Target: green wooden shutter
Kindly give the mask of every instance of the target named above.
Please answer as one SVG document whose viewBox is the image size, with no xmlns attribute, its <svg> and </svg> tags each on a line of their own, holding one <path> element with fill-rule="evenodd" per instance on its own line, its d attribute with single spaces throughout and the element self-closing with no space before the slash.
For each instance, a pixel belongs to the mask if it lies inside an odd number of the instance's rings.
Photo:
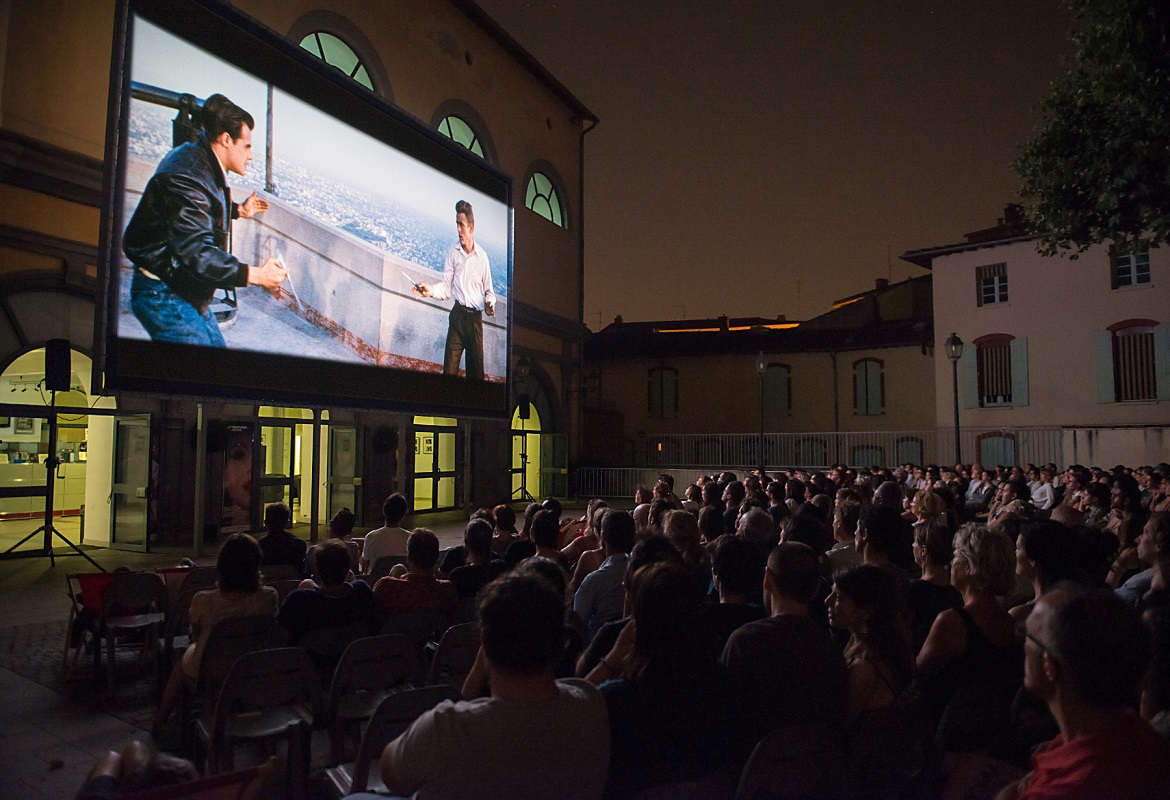
<svg viewBox="0 0 1170 800">
<path fill-rule="evenodd" d="M 1027 339 L 1023 337 L 1017 337 L 1010 342 L 1010 352 L 1012 387 L 1012 406 L 1019 407 L 1029 405 L 1029 391 L 1027 345 Z"/>
<path fill-rule="evenodd" d="M 1153 332 L 1154 342 L 1154 352 L 1156 376 L 1157 397 L 1160 401 L 1170 399 L 1170 324 L 1165 323 L 1155 327 Z"/>
<path fill-rule="evenodd" d="M 979 407 L 979 393 L 977 369 L 977 348 L 969 344 L 964 350 L 959 363 L 959 386 L 962 406 L 967 409 Z"/>
<path fill-rule="evenodd" d="M 883 405 L 882 388 L 882 366 L 874 360 L 867 363 L 867 372 L 866 376 L 867 386 L 866 396 L 867 400 L 866 414 L 875 415 L 881 414 Z"/>
<path fill-rule="evenodd" d="M 1097 403 L 1111 403 L 1116 401 L 1116 395 L 1113 360 L 1113 336 L 1108 330 L 1098 330 L 1094 332 L 1093 345 Z"/>
</svg>

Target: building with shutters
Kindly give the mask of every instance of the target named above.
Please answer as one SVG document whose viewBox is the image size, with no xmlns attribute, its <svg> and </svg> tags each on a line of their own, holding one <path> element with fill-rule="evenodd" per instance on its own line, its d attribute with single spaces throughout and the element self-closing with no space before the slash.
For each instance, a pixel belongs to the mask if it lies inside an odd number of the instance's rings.
<svg viewBox="0 0 1170 800">
<path fill-rule="evenodd" d="M 943 344 L 953 331 L 965 343 L 958 367 L 960 425 L 966 435 L 964 460 L 978 458 L 986 463 L 1008 463 L 1001 454 L 1013 454 L 1020 461 L 1036 460 L 1029 454 L 1046 452 L 1055 463 L 1103 466 L 1150 464 L 1170 460 L 1170 252 L 1166 248 L 1098 246 L 1074 258 L 1041 256 L 1017 206 L 1009 206 L 995 227 L 965 235 L 964 242 L 906 252 L 901 258 L 933 272 L 936 415 L 940 432 L 953 424 L 952 369 Z M 1040 449 L 1036 438 L 1049 442 Z"/>
</svg>

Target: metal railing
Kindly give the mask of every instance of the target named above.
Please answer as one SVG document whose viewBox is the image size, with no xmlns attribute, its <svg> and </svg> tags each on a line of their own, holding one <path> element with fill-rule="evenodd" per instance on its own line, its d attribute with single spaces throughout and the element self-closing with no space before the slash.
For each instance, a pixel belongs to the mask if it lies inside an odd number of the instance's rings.
<svg viewBox="0 0 1170 800">
<path fill-rule="evenodd" d="M 650 487 L 664 471 L 676 476 L 676 492 L 700 474 L 726 470 L 741 471 L 759 466 L 759 434 L 655 434 L 642 436 L 634 448 L 641 465 L 633 467 L 579 467 L 573 471 L 572 490 L 575 497 L 632 498 L 638 484 Z M 770 433 L 764 435 L 764 464 L 769 471 L 788 468 L 823 469 L 841 463 L 854 467 L 894 466 L 908 462 L 918 464 L 953 464 L 957 462 L 953 429 L 907 430 L 909 431 Z M 989 466 L 1053 462 L 1063 464 L 1065 428 L 1003 428 L 961 430 L 961 457 L 965 463 L 977 461 Z"/>
</svg>

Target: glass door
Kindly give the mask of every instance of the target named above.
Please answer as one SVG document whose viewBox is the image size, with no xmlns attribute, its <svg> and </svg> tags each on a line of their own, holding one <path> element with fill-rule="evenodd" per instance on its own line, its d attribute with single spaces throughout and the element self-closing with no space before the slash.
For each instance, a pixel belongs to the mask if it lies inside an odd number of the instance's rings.
<svg viewBox="0 0 1170 800">
<path fill-rule="evenodd" d="M 296 496 L 296 480 L 294 476 L 294 448 L 296 424 L 263 424 L 261 428 L 259 461 L 262 470 L 259 482 L 260 506 L 259 512 L 262 520 L 264 506 L 272 503 L 283 502 L 293 509 Z"/>
<path fill-rule="evenodd" d="M 148 517 L 150 466 L 150 419 L 148 415 L 115 416 L 113 467 L 113 482 L 110 502 L 111 524 L 111 548 L 141 552 L 147 552 L 149 548 Z"/>
<path fill-rule="evenodd" d="M 356 426 L 329 426 L 329 468 L 327 472 L 327 514 L 330 518 L 344 507 L 358 513 L 362 501 L 361 490 L 359 441 Z"/>
<path fill-rule="evenodd" d="M 414 439 L 413 511 L 418 512 L 448 510 L 456 508 L 456 473 L 457 421 L 449 418 L 416 417 Z"/>
</svg>

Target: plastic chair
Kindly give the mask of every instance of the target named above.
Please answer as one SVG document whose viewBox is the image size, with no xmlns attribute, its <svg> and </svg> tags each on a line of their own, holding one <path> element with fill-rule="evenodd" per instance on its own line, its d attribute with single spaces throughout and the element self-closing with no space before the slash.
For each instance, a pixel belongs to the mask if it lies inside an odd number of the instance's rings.
<svg viewBox="0 0 1170 800">
<path fill-rule="evenodd" d="M 299 582 L 303 577 L 298 567 L 286 564 L 271 564 L 260 567 L 264 577 L 264 582 L 269 585 L 273 585 L 276 582 L 284 580 L 295 580 Z"/>
<path fill-rule="evenodd" d="M 458 690 L 474 664 L 480 642 L 478 623 L 470 622 L 452 626 L 444 633 L 435 650 L 428 672 L 426 681 L 427 685 L 448 684 Z"/>
<path fill-rule="evenodd" d="M 375 580 L 387 576 L 393 567 L 400 564 L 406 564 L 407 560 L 405 556 L 391 556 L 382 556 L 370 566 L 368 574 Z"/>
<path fill-rule="evenodd" d="M 193 597 L 197 592 L 202 590 L 184 583 L 180 588 L 177 596 L 173 601 L 167 615 L 163 630 L 163 636 L 159 646 L 159 671 L 160 679 L 165 681 L 171 672 L 176 658 L 180 656 L 190 643 L 190 629 L 189 612 Z"/>
<path fill-rule="evenodd" d="M 236 660 L 248 652 L 283 647 L 286 642 L 286 636 L 274 617 L 266 615 L 250 615 L 228 618 L 218 623 L 207 635 L 196 680 L 184 682 L 183 701 L 180 708 L 182 728 L 185 744 L 189 745 L 188 734 L 193 713 L 196 708 L 207 710 L 214 708 L 219 691 Z M 189 753 L 192 749 L 187 745 L 184 750 Z"/>
<path fill-rule="evenodd" d="M 331 763 L 336 764 L 348 759 L 347 736 L 359 730 L 360 723 L 370 718 L 381 702 L 392 692 L 405 686 L 415 667 L 413 650 L 402 635 L 379 635 L 355 640 L 345 650 L 334 672 L 326 702 L 325 719 L 329 729 L 331 748 Z M 351 737 L 355 741 L 359 738 L 355 735 Z"/>
<path fill-rule="evenodd" d="M 279 603 L 283 603 L 290 593 L 298 588 L 303 579 L 297 578 L 277 579 L 279 580 L 267 579 L 264 584 L 272 587 L 277 591 L 279 598 Z"/>
<path fill-rule="evenodd" d="M 191 781 L 146 789 L 136 792 L 119 795 L 120 800 L 259 800 L 268 796 L 265 791 L 280 762 L 276 757 L 270 757 L 266 762 L 260 765 L 218 775 L 210 776 Z"/>
<path fill-rule="evenodd" d="M 298 648 L 277 648 L 251 652 L 240 656 L 229 672 L 220 690 L 212 716 L 198 721 L 196 727 L 200 741 L 207 746 L 207 774 L 217 774 L 233 766 L 235 745 L 253 740 L 268 743 L 277 738 L 287 738 L 290 794 L 294 798 L 302 797 L 311 759 L 311 730 L 314 719 L 320 712 L 321 692 L 315 669 L 306 652 Z"/>
<path fill-rule="evenodd" d="M 843 774 L 845 763 L 836 731 L 828 725 L 814 724 L 780 728 L 767 735 L 756 746 L 743 770 L 735 796 L 736 800 L 843 800 L 846 796 L 846 786 Z"/>
<path fill-rule="evenodd" d="M 98 638 L 104 641 L 107 654 L 107 692 L 113 694 L 116 671 L 116 650 L 118 638 L 131 631 L 138 631 L 142 637 L 134 643 L 138 646 L 140 666 L 147 653 L 155 654 L 159 629 L 164 622 L 169 600 L 165 584 L 159 575 L 145 572 L 137 573 L 117 573 L 103 594 L 102 610 L 97 623 Z M 100 647 L 95 650 L 95 670 L 100 668 Z"/>
<path fill-rule="evenodd" d="M 426 662 L 424 651 L 426 644 L 432 640 L 440 638 L 450 624 L 450 614 L 437 610 L 424 610 L 405 612 L 391 612 L 384 617 L 380 632 L 384 634 L 402 634 L 411 646 L 416 657 L 415 668 L 412 678 L 415 682 L 422 682 L 426 672 Z"/>
<path fill-rule="evenodd" d="M 294 644 L 307 652 L 318 670 L 323 686 L 328 685 L 343 654 L 353 641 L 370 636 L 369 623 L 365 620 L 360 620 L 344 625 L 336 625 L 305 632 Z"/>
<path fill-rule="evenodd" d="M 387 696 L 376 708 L 362 737 L 355 761 L 351 764 L 335 766 L 326 771 L 326 777 L 340 795 L 385 788 L 379 777 L 372 785 L 369 779 L 371 762 L 379 758 L 386 745 L 405 732 L 416 719 L 445 700 L 458 700 L 458 692 L 450 686 L 429 686 L 421 688 L 407 690 Z"/>
</svg>

